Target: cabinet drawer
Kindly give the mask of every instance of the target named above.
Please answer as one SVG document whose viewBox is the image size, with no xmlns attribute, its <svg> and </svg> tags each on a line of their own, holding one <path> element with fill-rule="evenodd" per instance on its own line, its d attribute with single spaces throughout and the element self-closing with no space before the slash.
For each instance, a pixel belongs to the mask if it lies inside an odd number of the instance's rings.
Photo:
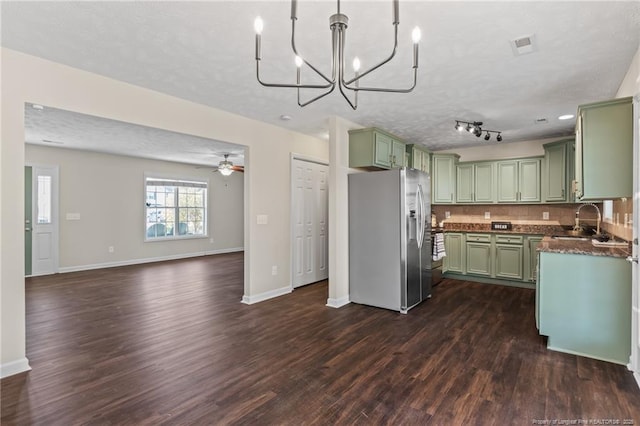
<svg viewBox="0 0 640 426">
<path fill-rule="evenodd" d="M 491 241 L 491 235 L 487 234 L 467 234 L 467 241 L 478 242 L 483 242 L 490 243 Z"/>
<path fill-rule="evenodd" d="M 501 244 L 523 244 L 524 238 L 522 235 L 496 235 L 496 243 Z"/>
</svg>

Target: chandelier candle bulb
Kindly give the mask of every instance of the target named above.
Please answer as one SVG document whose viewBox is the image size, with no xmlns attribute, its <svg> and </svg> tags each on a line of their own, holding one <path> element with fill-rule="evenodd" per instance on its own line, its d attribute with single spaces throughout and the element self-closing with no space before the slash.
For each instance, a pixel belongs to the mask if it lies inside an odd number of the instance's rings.
<svg viewBox="0 0 640 426">
<path fill-rule="evenodd" d="M 399 0 L 393 0 L 393 20 L 392 24 L 397 25 L 395 24 L 399 24 Z"/>
<path fill-rule="evenodd" d="M 262 20 L 259 16 L 255 19 L 254 24 L 254 28 L 256 33 L 255 50 L 256 51 L 255 56 L 255 58 L 258 62 L 261 58 L 261 33 L 263 29 L 263 22 Z"/>
</svg>

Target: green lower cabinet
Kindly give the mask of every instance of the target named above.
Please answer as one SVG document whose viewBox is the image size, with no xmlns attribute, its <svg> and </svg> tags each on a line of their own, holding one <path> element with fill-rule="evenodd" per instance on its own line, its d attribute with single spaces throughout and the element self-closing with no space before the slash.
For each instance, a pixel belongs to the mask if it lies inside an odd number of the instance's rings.
<svg viewBox="0 0 640 426">
<path fill-rule="evenodd" d="M 446 255 L 443 261 L 443 272 L 465 273 L 465 235 L 462 233 L 445 233 L 445 245 Z"/>
<path fill-rule="evenodd" d="M 534 288 L 531 283 L 535 281 L 537 260 L 536 253 L 537 244 L 542 240 L 542 236 L 538 235 L 507 234 L 499 233 L 461 233 L 446 232 L 445 237 L 445 246 L 446 254 L 443 271 L 453 277 L 460 275 L 469 276 L 470 281 L 476 276 L 476 281 L 515 286 L 527 288 Z"/>
<path fill-rule="evenodd" d="M 496 244 L 496 271 L 495 276 L 498 278 L 503 278 L 517 280 L 523 280 L 523 245 L 500 244 Z"/>
<path fill-rule="evenodd" d="M 542 241 L 543 237 L 541 236 L 527 236 L 524 246 L 525 252 L 525 275 L 524 279 L 531 282 L 535 282 L 537 277 L 538 257 L 537 248 L 538 244 Z"/>
<path fill-rule="evenodd" d="M 467 241 L 466 246 L 466 258 L 467 262 L 466 267 L 466 273 L 491 277 L 491 243 L 480 243 Z"/>
<path fill-rule="evenodd" d="M 631 264 L 623 258 L 541 252 L 536 297 L 536 310 L 540 334 L 548 337 L 547 348 L 625 365 L 629 362 L 631 347 Z"/>
</svg>

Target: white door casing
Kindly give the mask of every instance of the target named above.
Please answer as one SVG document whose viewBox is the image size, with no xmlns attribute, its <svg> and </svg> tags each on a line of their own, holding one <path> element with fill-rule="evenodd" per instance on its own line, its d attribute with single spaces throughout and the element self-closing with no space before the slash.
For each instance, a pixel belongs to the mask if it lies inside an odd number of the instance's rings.
<svg viewBox="0 0 640 426">
<path fill-rule="evenodd" d="M 307 159 L 303 157 L 293 156 L 291 163 L 291 185 L 292 257 L 292 288 L 323 280 L 328 278 L 328 166 L 324 163 Z"/>
<path fill-rule="evenodd" d="M 33 173 L 32 186 L 33 205 L 32 244 L 32 276 L 52 274 L 58 272 L 58 230 L 59 226 L 58 203 L 58 166 L 33 165 Z"/>
<path fill-rule="evenodd" d="M 629 369 L 633 371 L 636 381 L 640 386 L 640 293 L 639 289 L 640 267 L 638 260 L 639 253 L 638 249 L 640 206 L 640 100 L 640 94 L 634 95 L 633 106 L 634 121 L 633 138 L 633 197 L 632 218 L 633 222 L 632 227 L 632 254 L 630 259 L 632 263 L 632 301 L 631 352 Z"/>
</svg>

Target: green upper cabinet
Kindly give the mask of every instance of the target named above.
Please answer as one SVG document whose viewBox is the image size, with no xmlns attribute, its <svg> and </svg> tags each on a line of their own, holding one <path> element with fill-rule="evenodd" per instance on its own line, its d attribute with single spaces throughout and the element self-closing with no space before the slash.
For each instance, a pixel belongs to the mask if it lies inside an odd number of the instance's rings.
<svg viewBox="0 0 640 426">
<path fill-rule="evenodd" d="M 495 203 L 495 191 L 494 162 L 483 162 L 479 163 L 461 163 L 456 166 L 456 203 Z"/>
<path fill-rule="evenodd" d="M 430 153 L 422 145 L 410 144 L 406 146 L 409 161 L 408 159 L 407 167 L 409 167 L 429 173 L 430 171 Z"/>
<path fill-rule="evenodd" d="M 596 200 L 629 197 L 633 194 L 633 122 L 632 97 L 628 97 L 604 102 L 595 103 L 579 106 L 576 128 L 576 151 L 575 164 L 576 196 L 578 200 Z"/>
<path fill-rule="evenodd" d="M 574 139 L 550 143 L 544 145 L 545 154 L 543 164 L 543 173 L 542 177 L 543 193 L 543 198 L 544 202 L 573 202 L 574 200 L 571 189 L 571 181 L 573 180 L 574 146 Z"/>
<path fill-rule="evenodd" d="M 459 156 L 455 154 L 432 154 L 432 203 L 437 204 L 451 204 L 455 202 L 456 178 L 456 166 Z"/>
<path fill-rule="evenodd" d="M 497 201 L 500 203 L 539 203 L 541 199 L 541 187 L 540 183 L 541 173 L 541 158 L 529 158 L 531 159 L 507 160 L 497 162 Z"/>
<path fill-rule="evenodd" d="M 403 167 L 405 164 L 405 152 L 406 150 L 404 142 L 392 135 L 377 128 L 368 128 L 349 131 L 349 167 L 355 167 L 388 169 L 398 167 Z"/>
</svg>

